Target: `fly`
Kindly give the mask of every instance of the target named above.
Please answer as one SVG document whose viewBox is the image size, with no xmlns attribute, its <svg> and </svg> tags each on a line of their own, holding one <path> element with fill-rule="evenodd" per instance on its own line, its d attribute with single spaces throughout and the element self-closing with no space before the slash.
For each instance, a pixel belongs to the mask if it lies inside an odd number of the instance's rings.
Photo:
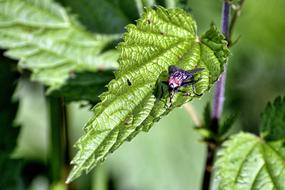
<svg viewBox="0 0 285 190">
<path fill-rule="evenodd" d="M 170 65 L 168 69 L 168 80 L 163 82 L 164 84 L 165 82 L 168 86 L 168 90 L 170 95 L 170 108 L 172 105 L 172 100 L 176 92 L 183 92 L 184 94 L 182 95 L 186 96 L 190 96 L 190 93 L 185 91 L 180 90 L 181 87 L 186 87 L 184 86 L 192 85 L 192 89 L 193 93 L 197 96 L 201 96 L 203 94 L 198 94 L 195 92 L 195 88 L 194 84 L 198 82 L 200 79 L 195 80 L 194 75 L 194 74 L 203 70 L 205 69 L 203 68 L 196 68 L 192 70 L 188 70 L 188 71 L 181 69 L 173 65 Z"/>
</svg>

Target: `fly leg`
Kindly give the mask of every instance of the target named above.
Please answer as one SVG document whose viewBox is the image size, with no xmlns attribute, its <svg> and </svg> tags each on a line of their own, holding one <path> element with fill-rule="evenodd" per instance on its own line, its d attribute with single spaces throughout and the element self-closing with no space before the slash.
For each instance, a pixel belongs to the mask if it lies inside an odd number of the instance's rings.
<svg viewBox="0 0 285 190">
<path fill-rule="evenodd" d="M 191 79 L 190 77 L 190 81 L 183 82 L 181 86 L 186 86 L 191 84 L 192 86 L 192 92 L 197 96 L 202 96 L 202 94 L 200 94 L 196 93 L 195 87 L 194 84 L 198 82 L 198 81 L 202 79 L 200 77 L 198 80 L 194 80 L 193 76 Z"/>
<path fill-rule="evenodd" d="M 172 100 L 175 94 L 176 90 L 171 90 L 169 91 L 170 97 L 169 101 L 170 105 L 169 108 L 173 107 L 172 106 Z"/>
<path fill-rule="evenodd" d="M 183 96 L 190 96 L 191 95 L 190 92 L 185 91 L 181 90 L 178 90 L 178 92 L 184 93 Z"/>
</svg>

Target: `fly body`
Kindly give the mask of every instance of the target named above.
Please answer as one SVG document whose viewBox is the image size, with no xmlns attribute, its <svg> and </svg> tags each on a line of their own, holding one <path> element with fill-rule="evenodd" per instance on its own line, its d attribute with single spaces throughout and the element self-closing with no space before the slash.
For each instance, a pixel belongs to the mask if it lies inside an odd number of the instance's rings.
<svg viewBox="0 0 285 190">
<path fill-rule="evenodd" d="M 194 75 L 196 73 L 200 71 L 204 70 L 204 68 L 196 68 L 192 70 L 188 70 L 188 71 L 181 69 L 173 65 L 170 65 L 168 71 L 168 81 L 164 83 L 167 83 L 170 96 L 170 106 L 172 106 L 172 99 L 176 92 L 181 92 L 185 93 L 182 95 L 187 96 L 191 95 L 190 94 L 190 93 L 185 91 L 181 91 L 180 88 L 185 86 L 192 85 L 192 90 L 195 95 L 200 96 L 203 94 L 198 94 L 195 92 L 195 88 L 194 84 L 200 80 L 200 79 L 195 80 Z"/>
</svg>

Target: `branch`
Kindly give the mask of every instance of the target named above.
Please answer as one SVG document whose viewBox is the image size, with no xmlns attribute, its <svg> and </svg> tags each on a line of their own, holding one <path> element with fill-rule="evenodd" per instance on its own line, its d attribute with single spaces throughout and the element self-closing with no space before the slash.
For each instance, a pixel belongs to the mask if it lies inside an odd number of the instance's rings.
<svg viewBox="0 0 285 190">
<path fill-rule="evenodd" d="M 232 36 L 233 30 L 237 20 L 238 16 L 240 16 L 241 9 L 245 1 L 246 0 L 240 0 L 239 4 L 237 5 L 232 6 L 234 11 L 229 27 L 229 37 L 228 42 L 229 42 L 228 46 L 231 47 L 232 43 Z"/>
<path fill-rule="evenodd" d="M 219 80 L 217 81 L 215 94 L 214 99 L 213 107 L 212 118 L 214 120 L 218 120 L 220 117 L 222 112 L 224 99 L 225 84 L 226 76 L 226 66 L 223 74 L 222 72 L 222 74 Z M 224 3 L 223 7 L 223 11 L 222 24 L 221 29 L 227 40 L 228 42 L 229 40 L 229 24 L 230 8 L 230 4 L 225 0 Z"/>
<path fill-rule="evenodd" d="M 221 75 L 220 79 L 217 81 L 215 95 L 214 94 L 214 99 L 212 115 L 212 125 L 210 126 L 214 134 L 218 132 L 218 121 L 221 115 L 223 107 L 224 97 L 225 86 L 226 74 L 226 67 L 225 65 L 224 71 Z M 209 190 L 211 185 L 211 176 L 215 153 L 216 147 L 216 143 L 214 142 L 208 142 L 207 145 L 207 157 L 206 164 L 204 172 L 203 184 L 202 189 L 205 190 Z M 229 25 L 230 9 L 230 5 L 228 1 L 224 0 L 222 13 L 221 28 L 221 29 L 227 40 L 228 42 L 230 37 L 229 34 Z"/>
<path fill-rule="evenodd" d="M 230 4 L 229 0 L 224 0 L 223 5 L 221 24 L 221 29 L 226 38 L 229 47 L 232 45 L 231 40 L 233 29 L 236 23 L 238 17 L 240 13 L 241 8 L 245 0 L 240 0 L 238 4 L 234 5 Z M 223 109 L 225 89 L 226 73 L 227 69 L 225 65 L 224 72 L 221 76 L 216 85 L 216 89 L 213 101 L 212 120 L 210 128 L 214 134 L 218 133 L 219 126 L 219 122 Z M 214 139 L 207 142 L 207 156 L 206 165 L 204 173 L 203 186 L 203 190 L 210 190 L 210 185 L 211 175 L 213 166 L 214 158 L 216 150 L 220 143 Z M 231 7 L 234 12 L 232 16 L 229 22 L 230 17 L 230 13 Z"/>
<path fill-rule="evenodd" d="M 67 126 L 67 117 L 66 108 L 62 99 L 61 98 L 49 97 L 49 106 L 50 122 L 51 132 L 50 136 L 51 140 L 50 151 L 51 156 L 50 160 L 51 170 L 51 179 L 53 184 L 59 183 L 64 184 L 64 180 L 66 176 L 69 171 L 69 161 L 70 163 L 69 154 L 69 146 Z M 73 185 L 65 185 L 65 189 L 71 190 Z"/>
</svg>

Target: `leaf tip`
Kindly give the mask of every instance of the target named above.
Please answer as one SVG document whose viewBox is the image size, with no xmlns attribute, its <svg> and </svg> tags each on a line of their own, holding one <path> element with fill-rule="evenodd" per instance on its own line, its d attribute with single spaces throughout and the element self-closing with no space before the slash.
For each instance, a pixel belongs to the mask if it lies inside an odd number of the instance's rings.
<svg viewBox="0 0 285 190">
<path fill-rule="evenodd" d="M 75 165 L 71 170 L 65 182 L 67 184 L 71 183 L 73 181 L 81 175 L 82 171 L 83 170 L 78 169 L 80 168 Z"/>
</svg>

